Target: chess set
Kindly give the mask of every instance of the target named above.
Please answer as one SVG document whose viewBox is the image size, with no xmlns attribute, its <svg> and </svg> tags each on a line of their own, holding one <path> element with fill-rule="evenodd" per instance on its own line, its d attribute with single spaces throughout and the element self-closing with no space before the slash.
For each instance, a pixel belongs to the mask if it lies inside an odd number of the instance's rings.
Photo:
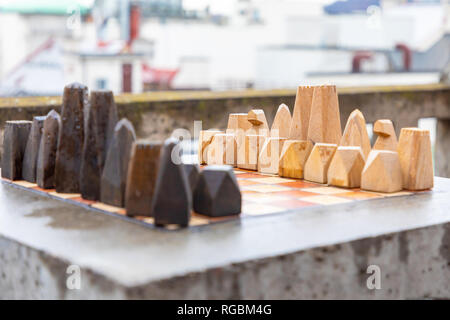
<svg viewBox="0 0 450 320">
<path fill-rule="evenodd" d="M 52 109 L 46 116 L 36 116 L 32 121 L 7 121 L 5 125 L 1 176 L 3 183 L 152 227 L 174 230 L 257 216 L 287 212 L 298 212 L 313 206 L 327 206 L 397 196 L 412 196 L 417 193 L 431 190 L 433 186 L 433 170 L 429 131 L 413 128 L 402 128 L 398 142 L 391 120 L 381 119 L 374 124 L 374 132 L 378 137 L 372 148 L 363 114 L 357 109 L 352 112 L 342 134 L 336 86 L 298 87 L 293 114 L 285 104 L 280 105 L 270 130 L 263 109 L 253 109 L 246 113 L 229 114 L 227 130 L 202 130 L 199 136 L 198 164 L 184 164 L 174 157 L 180 142 L 173 136 L 162 142 L 137 140 L 133 125 L 126 119 L 118 120 L 113 94 L 109 91 L 92 91 L 89 95 L 87 86 L 75 83 L 65 87 L 61 115 Z"/>
</svg>

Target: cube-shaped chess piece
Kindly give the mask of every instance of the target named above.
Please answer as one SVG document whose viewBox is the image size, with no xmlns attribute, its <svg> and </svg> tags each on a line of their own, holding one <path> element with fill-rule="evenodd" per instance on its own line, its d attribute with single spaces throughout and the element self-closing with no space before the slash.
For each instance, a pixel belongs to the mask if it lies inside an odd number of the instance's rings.
<svg viewBox="0 0 450 320">
<path fill-rule="evenodd" d="M 365 163 L 364 155 L 362 153 L 361 147 L 352 147 L 346 146 L 342 147 L 340 146 L 336 151 L 330 164 L 328 171 L 328 184 L 340 187 L 353 188 L 361 187 L 361 176 Z"/>
<path fill-rule="evenodd" d="M 36 174 L 37 162 L 42 132 L 45 116 L 37 116 L 34 117 L 26 147 L 24 154 L 23 164 L 22 171 L 23 179 L 29 182 L 36 183 Z"/>
<path fill-rule="evenodd" d="M 337 149 L 337 145 L 335 144 L 316 143 L 313 148 L 306 162 L 304 172 L 304 179 L 310 181 L 318 183 L 326 184 L 327 182 L 328 169 L 332 159 Z"/>
<path fill-rule="evenodd" d="M 301 179 L 304 177 L 304 171 L 306 162 L 313 148 L 312 142 L 305 140 L 288 140 L 284 142 L 280 157 L 278 175 L 282 177 Z"/>
<path fill-rule="evenodd" d="M 84 113 L 89 104 L 88 97 L 88 87 L 78 83 L 74 83 L 66 86 L 64 90 L 61 114 L 61 125 L 57 149 L 55 169 L 55 183 L 56 191 L 62 193 L 80 193 L 80 171 L 84 138 Z"/>
<path fill-rule="evenodd" d="M 137 141 L 133 144 L 128 170 L 126 189 L 126 213 L 130 216 L 152 216 L 152 207 L 156 178 L 158 173 L 160 160 L 160 152 L 162 148 L 162 142 Z"/>
<path fill-rule="evenodd" d="M 46 116 L 43 124 L 43 128 L 39 150 L 37 164 L 36 177 L 36 181 L 39 187 L 45 189 L 50 189 L 55 187 L 55 169 L 56 155 L 59 133 L 61 122 L 60 115 L 55 110 L 51 110 Z"/>
<path fill-rule="evenodd" d="M 284 142 L 286 141 L 286 138 L 274 137 L 267 137 L 259 153 L 257 167 L 258 171 L 262 173 L 271 174 L 276 174 L 278 173 L 280 157 Z"/>
<path fill-rule="evenodd" d="M 20 121 L 6 121 L 4 132 L 2 162 L 2 169 L 1 171 L 2 177 L 12 180 L 18 180 L 22 179 L 22 172 L 23 158 L 32 124 L 31 121 L 18 120 Z"/>
<path fill-rule="evenodd" d="M 198 157 L 199 163 L 200 165 L 208 163 L 207 162 L 207 153 L 209 145 L 210 145 L 215 134 L 222 133 L 224 133 L 222 131 L 218 130 L 203 130 L 199 132 L 198 143 Z"/>
<path fill-rule="evenodd" d="M 378 192 L 388 192 L 386 193 L 401 191 L 402 189 L 402 173 L 398 153 L 394 151 L 382 150 L 372 150 L 369 155 L 362 173 L 361 182 L 361 189 Z"/>
<path fill-rule="evenodd" d="M 397 139 L 393 124 L 391 120 L 386 119 L 382 119 L 376 121 L 374 125 L 373 132 L 378 135 L 378 137 L 374 145 L 373 150 L 382 150 L 397 151 L 397 145 L 398 147 Z"/>
<path fill-rule="evenodd" d="M 207 165 L 221 165 L 226 164 L 235 167 L 237 163 L 237 145 L 235 135 L 231 133 L 219 133 L 214 135 L 212 141 L 208 147 L 207 154 Z"/>
<path fill-rule="evenodd" d="M 194 194 L 194 211 L 198 213 L 212 217 L 220 217 L 238 215 L 241 211 L 241 194 L 232 166 L 223 165 L 225 166 L 208 166 L 202 170 Z"/>
<path fill-rule="evenodd" d="M 402 128 L 401 131 L 398 144 L 398 151 L 403 177 L 403 187 L 408 190 L 423 190 L 432 188 L 434 184 L 434 176 L 430 135 L 429 131 L 416 128 Z"/>
<path fill-rule="evenodd" d="M 369 137 L 367 131 L 365 119 L 363 115 L 360 110 L 356 109 L 350 114 L 346 125 L 340 142 L 340 146 L 357 146 L 361 147 L 365 160 L 367 158 L 371 150 L 371 145 Z"/>
<path fill-rule="evenodd" d="M 242 169 L 251 170 L 257 170 L 258 161 L 258 157 L 264 142 L 266 138 L 266 135 L 246 134 L 243 144 L 239 145 L 237 159 L 237 166 Z"/>
<path fill-rule="evenodd" d="M 116 124 L 102 173 L 101 180 L 100 196 L 101 202 L 118 207 L 125 207 L 125 194 L 129 162 L 131 154 L 131 150 L 136 137 L 134 127 L 126 118 L 122 119 Z"/>
<path fill-rule="evenodd" d="M 153 201 L 153 214 L 156 225 L 176 224 L 184 227 L 188 226 L 192 204 L 192 195 L 190 186 L 182 164 L 175 163 L 172 159 L 172 151 L 179 142 L 176 138 L 170 138 L 165 141 L 161 154 Z"/>
</svg>

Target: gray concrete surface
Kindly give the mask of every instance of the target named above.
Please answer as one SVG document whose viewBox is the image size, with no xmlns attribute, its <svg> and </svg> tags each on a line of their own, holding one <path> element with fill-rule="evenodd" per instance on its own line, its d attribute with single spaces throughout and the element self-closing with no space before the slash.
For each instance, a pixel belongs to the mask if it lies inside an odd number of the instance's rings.
<svg viewBox="0 0 450 320">
<path fill-rule="evenodd" d="M 300 212 L 243 219 L 239 222 L 232 222 L 174 232 L 151 229 L 83 208 L 0 184 L 0 298 L 45 298 L 49 299 L 110 298 L 117 299 L 166 298 L 243 298 L 285 298 L 290 299 L 313 298 L 395 298 L 450 298 L 450 179 L 436 178 L 433 192 L 404 197 L 379 199 L 334 206 L 309 208 Z M 381 271 L 381 290 L 369 290 L 366 285 L 368 265 L 378 265 Z M 66 282 L 69 276 L 66 272 L 69 264 L 81 267 L 81 290 L 67 289 Z"/>
</svg>

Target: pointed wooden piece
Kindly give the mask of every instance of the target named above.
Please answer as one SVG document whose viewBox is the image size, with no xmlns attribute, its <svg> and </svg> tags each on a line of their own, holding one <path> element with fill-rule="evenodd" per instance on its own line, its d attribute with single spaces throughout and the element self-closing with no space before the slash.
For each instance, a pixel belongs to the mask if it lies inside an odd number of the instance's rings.
<svg viewBox="0 0 450 320">
<path fill-rule="evenodd" d="M 236 139 L 234 134 L 227 134 L 222 133 L 218 134 L 215 134 L 212 141 L 208 147 L 207 154 L 207 165 L 221 165 L 226 164 L 230 165 L 234 167 L 237 165 L 237 146 Z"/>
<path fill-rule="evenodd" d="M 287 138 L 289 134 L 291 119 L 291 114 L 288 106 L 284 104 L 281 104 L 278 109 L 276 114 L 271 128 L 270 135 L 272 137 L 276 137 Z"/>
<path fill-rule="evenodd" d="M 265 110 L 259 109 L 253 109 L 248 112 L 248 121 L 252 124 L 253 128 L 257 131 L 256 134 L 259 134 L 259 130 L 268 130 L 268 126 L 264 111 Z"/>
<path fill-rule="evenodd" d="M 223 166 L 208 166 L 202 170 L 197 186 L 194 193 L 194 211 L 211 217 L 219 217 L 237 215 L 241 212 L 241 193 L 232 167 L 225 165 Z"/>
<path fill-rule="evenodd" d="M 244 142 L 239 146 L 237 160 L 237 166 L 240 168 L 250 170 L 257 170 L 258 166 L 258 157 L 264 142 L 266 138 L 266 135 L 248 134 L 245 137 Z"/>
<path fill-rule="evenodd" d="M 338 99 L 336 88 L 335 86 L 321 86 L 314 88 L 308 131 L 308 139 L 314 143 L 324 143 L 339 144 L 342 134 L 340 119 Z"/>
<path fill-rule="evenodd" d="M 352 188 L 360 187 L 361 183 L 361 176 L 365 163 L 364 155 L 362 153 L 361 147 L 347 146 L 340 146 L 333 157 L 328 170 L 328 184 L 341 187 Z"/>
<path fill-rule="evenodd" d="M 292 121 L 290 127 L 289 138 L 293 140 L 306 140 L 308 136 L 308 132 L 310 116 L 314 87 L 306 86 L 298 86 L 297 91 L 294 108 L 292 116 Z"/>
<path fill-rule="evenodd" d="M 398 144 L 398 151 L 403 177 L 403 187 L 408 190 L 423 190 L 432 188 L 434 184 L 434 173 L 433 168 L 431 144 L 429 131 L 416 128 L 402 128 L 401 131 Z"/>
<path fill-rule="evenodd" d="M 313 148 L 312 142 L 305 140 L 288 140 L 284 142 L 283 147 L 280 158 L 279 166 L 278 175 L 282 177 L 301 179 L 304 177 L 304 170 L 306 162 Z"/>
<path fill-rule="evenodd" d="M 4 132 L 3 144 L 2 165 L 1 173 L 2 177 L 12 180 L 18 180 L 22 179 L 22 167 L 24 154 L 28 139 L 32 124 L 32 122 L 20 120 L 21 121 L 6 121 Z"/>
<path fill-rule="evenodd" d="M 397 144 L 398 146 L 396 134 L 391 120 L 385 119 L 375 121 L 373 130 L 378 136 L 373 148 L 375 150 L 382 150 L 397 151 Z"/>
<path fill-rule="evenodd" d="M 340 142 L 340 146 L 357 146 L 361 147 L 363 154 L 366 160 L 371 150 L 371 146 L 369 137 L 367 132 L 366 123 L 363 115 L 360 110 L 356 109 L 350 114 Z"/>
<path fill-rule="evenodd" d="M 55 110 L 51 110 L 46 116 L 43 124 L 43 128 L 39 150 L 37 164 L 36 177 L 36 181 L 39 187 L 45 189 L 54 188 L 54 184 L 55 166 L 57 146 L 61 122 L 60 115 Z"/>
<path fill-rule="evenodd" d="M 388 192 L 386 193 L 401 191 L 402 189 L 402 174 L 399 157 L 397 152 L 382 150 L 372 150 L 369 155 L 362 173 L 361 182 L 361 189 L 378 192 Z"/>
<path fill-rule="evenodd" d="M 33 118 L 33 121 L 24 154 L 22 173 L 23 179 L 29 182 L 36 183 L 36 175 L 37 161 L 41 139 L 42 132 L 45 116 L 38 116 Z"/>
<path fill-rule="evenodd" d="M 60 193 L 80 193 L 79 179 L 84 137 L 84 112 L 88 105 L 88 88 L 82 84 L 76 83 L 65 86 L 64 90 L 61 114 L 61 125 L 56 156 L 55 173 L 55 183 L 56 191 Z"/>
<path fill-rule="evenodd" d="M 175 164 L 172 160 L 172 151 L 179 142 L 176 138 L 170 138 L 165 141 L 161 152 L 160 163 L 155 188 L 153 204 L 153 214 L 156 225 L 176 224 L 184 227 L 188 226 L 192 205 L 192 195 L 188 180 L 184 171 L 183 164 Z"/>
<path fill-rule="evenodd" d="M 217 130 L 203 130 L 199 132 L 198 144 L 199 142 L 198 151 L 198 155 L 199 163 L 200 165 L 208 163 L 207 162 L 207 149 L 211 142 L 215 134 L 219 133 L 223 133 L 223 131 Z"/>
<path fill-rule="evenodd" d="M 198 165 L 196 164 L 184 164 L 183 169 L 184 167 L 184 171 L 189 182 L 191 193 L 193 194 L 194 191 L 200 174 L 200 169 Z"/>
<path fill-rule="evenodd" d="M 133 144 L 136 139 L 135 131 L 131 123 L 126 118 L 122 119 L 116 124 L 104 166 L 101 178 L 100 196 L 101 202 L 118 207 L 125 207 L 125 194 L 129 162 Z"/>
<path fill-rule="evenodd" d="M 261 150 L 259 154 L 257 168 L 259 172 L 269 174 L 276 174 L 278 173 L 280 157 L 284 142 L 288 139 L 284 138 L 276 137 L 268 137 L 262 145 Z"/>
<path fill-rule="evenodd" d="M 337 149 L 337 145 L 335 144 L 316 143 L 313 148 L 306 162 L 304 170 L 304 179 L 310 181 L 323 184 L 327 183 L 327 175 L 329 166 L 334 155 Z"/>
<path fill-rule="evenodd" d="M 128 170 L 126 189 L 126 211 L 129 216 L 152 216 L 152 205 L 155 187 L 155 183 L 159 167 L 160 159 L 160 152 L 162 148 L 162 143 L 158 142 L 136 141 L 133 145 Z"/>
</svg>

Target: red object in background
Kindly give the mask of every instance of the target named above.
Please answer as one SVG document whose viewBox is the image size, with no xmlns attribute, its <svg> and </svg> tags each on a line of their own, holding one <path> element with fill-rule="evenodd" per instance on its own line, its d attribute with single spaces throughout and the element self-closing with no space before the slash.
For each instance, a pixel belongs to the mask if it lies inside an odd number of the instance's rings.
<svg viewBox="0 0 450 320">
<path fill-rule="evenodd" d="M 179 71 L 179 69 L 164 69 L 152 68 L 146 64 L 142 64 L 142 78 L 144 83 L 153 84 L 158 84 L 170 88 L 173 80 L 176 75 Z"/>
<path fill-rule="evenodd" d="M 355 73 L 361 72 L 361 62 L 365 60 L 371 60 L 372 58 L 372 53 L 367 51 L 356 51 L 354 55 L 352 61 L 352 72 Z"/>
<path fill-rule="evenodd" d="M 140 11 L 140 7 L 136 5 L 132 5 L 130 11 L 130 37 L 129 44 L 131 45 L 132 42 L 139 36 L 140 22 L 140 17 L 141 13 Z"/>
<path fill-rule="evenodd" d="M 122 92 L 125 93 L 131 93 L 132 91 L 132 65 L 128 63 L 126 63 L 122 65 Z"/>
<path fill-rule="evenodd" d="M 403 57 L 403 68 L 405 71 L 409 71 L 411 68 L 412 58 L 412 54 L 410 49 L 407 45 L 400 43 L 398 44 L 397 44 L 395 48 L 398 50 L 402 51 Z"/>
</svg>

